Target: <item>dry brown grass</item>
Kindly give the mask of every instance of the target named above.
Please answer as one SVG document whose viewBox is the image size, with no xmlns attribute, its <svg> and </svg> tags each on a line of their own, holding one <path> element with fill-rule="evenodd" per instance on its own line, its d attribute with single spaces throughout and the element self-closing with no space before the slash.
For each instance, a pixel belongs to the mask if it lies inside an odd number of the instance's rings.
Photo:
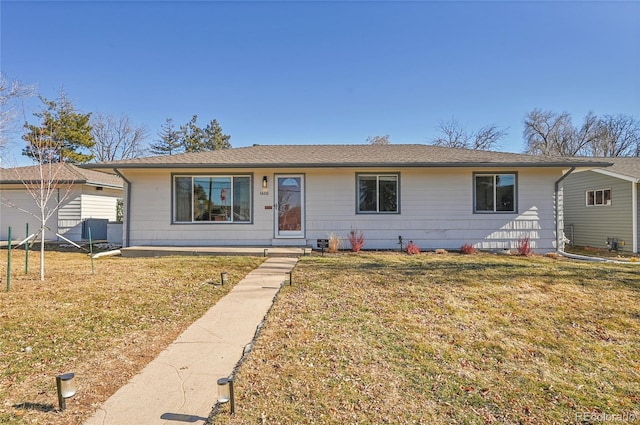
<svg viewBox="0 0 640 425">
<path fill-rule="evenodd" d="M 236 377 L 236 414 L 229 418 L 226 405 L 211 422 L 241 424 L 378 424 L 382 423 L 421 424 L 537 424 L 580 423 L 582 412 L 620 414 L 640 422 L 640 268 L 636 265 L 596 264 L 537 257 L 530 258 L 487 255 L 429 255 L 365 254 L 361 253 L 302 258 L 294 272 L 294 285 L 284 287 L 254 348 Z"/>
<path fill-rule="evenodd" d="M 2 280 L 0 291 L 0 423 L 15 424 L 80 424 L 104 401 L 177 337 L 183 330 L 227 293 L 236 282 L 262 262 L 263 258 L 245 257 L 219 257 L 103 258 L 95 260 L 95 274 L 92 273 L 90 260 L 85 254 L 46 252 L 46 282 L 39 281 L 39 252 L 30 253 L 30 273 L 24 275 L 24 251 L 13 251 L 11 290 L 6 292 L 6 277 L 7 251 L 3 249 L 0 253 L 0 276 Z M 66 412 L 58 413 L 54 376 L 68 371 L 75 372 L 80 386 L 77 396 L 68 400 Z M 220 286 L 204 283 L 210 280 L 218 280 L 222 270 L 229 273 L 229 285 Z M 26 351 L 27 347 L 33 348 L 31 354 Z"/>
</svg>

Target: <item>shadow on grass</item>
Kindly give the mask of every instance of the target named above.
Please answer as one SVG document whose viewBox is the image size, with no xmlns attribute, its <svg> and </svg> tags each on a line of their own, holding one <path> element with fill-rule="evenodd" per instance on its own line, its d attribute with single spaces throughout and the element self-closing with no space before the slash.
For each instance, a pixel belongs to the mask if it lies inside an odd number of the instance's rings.
<svg viewBox="0 0 640 425">
<path fill-rule="evenodd" d="M 55 406 L 51 404 L 34 403 L 28 402 L 24 402 L 17 404 L 13 405 L 14 408 L 19 409 L 28 410 L 32 410 L 42 412 L 51 412 L 56 410 Z"/>
</svg>

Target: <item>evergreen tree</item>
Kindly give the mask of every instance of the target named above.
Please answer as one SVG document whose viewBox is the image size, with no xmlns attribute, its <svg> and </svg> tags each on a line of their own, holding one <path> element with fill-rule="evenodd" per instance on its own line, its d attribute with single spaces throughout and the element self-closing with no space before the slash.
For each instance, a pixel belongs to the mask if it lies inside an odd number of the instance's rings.
<svg viewBox="0 0 640 425">
<path fill-rule="evenodd" d="M 26 134 L 22 138 L 28 143 L 21 153 L 37 161 L 54 162 L 84 163 L 88 162 L 94 157 L 91 153 L 82 153 L 92 148 L 95 144 L 90 123 L 91 113 L 83 114 L 76 111 L 72 103 L 66 97 L 62 91 L 60 98 L 56 101 L 48 100 L 41 96 L 40 99 L 44 105 L 43 111 L 33 114 L 42 121 L 39 125 L 25 123 Z"/>
<path fill-rule="evenodd" d="M 158 134 L 161 139 L 150 145 L 150 152 L 157 155 L 171 155 L 183 152 L 182 136 L 181 132 L 175 129 L 172 118 L 167 118 L 165 124 L 161 125 L 161 130 Z"/>
<path fill-rule="evenodd" d="M 229 141 L 231 137 L 230 135 L 225 135 L 222 131 L 221 127 L 216 119 L 213 119 L 207 126 L 204 130 L 205 144 L 207 150 L 215 150 L 231 148 L 231 145 Z"/>
<path fill-rule="evenodd" d="M 197 126 L 197 115 L 193 115 L 192 119 L 186 124 L 180 127 L 180 131 L 182 138 L 182 144 L 185 152 L 200 152 L 208 150 L 205 143 L 204 136 L 204 132 L 201 128 Z"/>
</svg>

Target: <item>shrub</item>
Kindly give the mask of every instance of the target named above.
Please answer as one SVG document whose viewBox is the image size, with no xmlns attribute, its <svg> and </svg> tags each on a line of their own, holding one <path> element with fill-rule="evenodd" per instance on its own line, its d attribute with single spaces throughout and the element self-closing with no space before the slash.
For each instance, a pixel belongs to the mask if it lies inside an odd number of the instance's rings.
<svg viewBox="0 0 640 425">
<path fill-rule="evenodd" d="M 364 245 L 364 234 L 358 230 L 356 229 L 350 231 L 349 236 L 349 242 L 351 246 L 353 252 L 359 252 L 362 248 Z"/>
<path fill-rule="evenodd" d="M 470 244 L 463 244 L 460 249 L 461 254 L 465 254 L 469 255 L 470 254 L 474 254 L 476 251 L 474 247 Z"/>
<path fill-rule="evenodd" d="M 342 238 L 338 235 L 334 233 L 330 233 L 328 236 L 329 242 L 328 251 L 329 253 L 333 253 L 337 252 L 340 248 L 342 244 Z"/>
<path fill-rule="evenodd" d="M 419 254 L 420 252 L 420 248 L 412 241 L 411 241 L 407 244 L 406 251 L 409 255 Z"/>
<path fill-rule="evenodd" d="M 517 249 L 518 255 L 523 256 L 528 256 L 532 254 L 533 252 L 532 247 L 531 249 L 530 241 L 528 237 L 523 237 L 525 238 L 520 238 L 518 241 Z"/>
</svg>

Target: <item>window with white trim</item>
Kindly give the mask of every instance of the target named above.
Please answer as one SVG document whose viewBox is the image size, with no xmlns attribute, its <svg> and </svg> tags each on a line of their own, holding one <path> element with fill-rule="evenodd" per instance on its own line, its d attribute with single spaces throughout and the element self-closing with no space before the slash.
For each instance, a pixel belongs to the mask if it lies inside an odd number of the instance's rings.
<svg viewBox="0 0 640 425">
<path fill-rule="evenodd" d="M 357 174 L 357 213 L 398 213 L 399 174 Z"/>
<path fill-rule="evenodd" d="M 586 191 L 586 206 L 607 206 L 611 205 L 611 189 L 600 189 L 596 190 L 590 190 Z"/>
<path fill-rule="evenodd" d="M 220 223 L 236 222 L 245 223 L 251 221 L 251 176 L 247 175 L 175 175 L 173 185 L 173 221 L 177 223 L 205 222 Z"/>
<path fill-rule="evenodd" d="M 517 211 L 516 198 L 516 191 L 517 177 L 515 173 L 503 173 L 499 174 L 479 173 L 474 173 L 474 213 L 512 213 Z"/>
</svg>

